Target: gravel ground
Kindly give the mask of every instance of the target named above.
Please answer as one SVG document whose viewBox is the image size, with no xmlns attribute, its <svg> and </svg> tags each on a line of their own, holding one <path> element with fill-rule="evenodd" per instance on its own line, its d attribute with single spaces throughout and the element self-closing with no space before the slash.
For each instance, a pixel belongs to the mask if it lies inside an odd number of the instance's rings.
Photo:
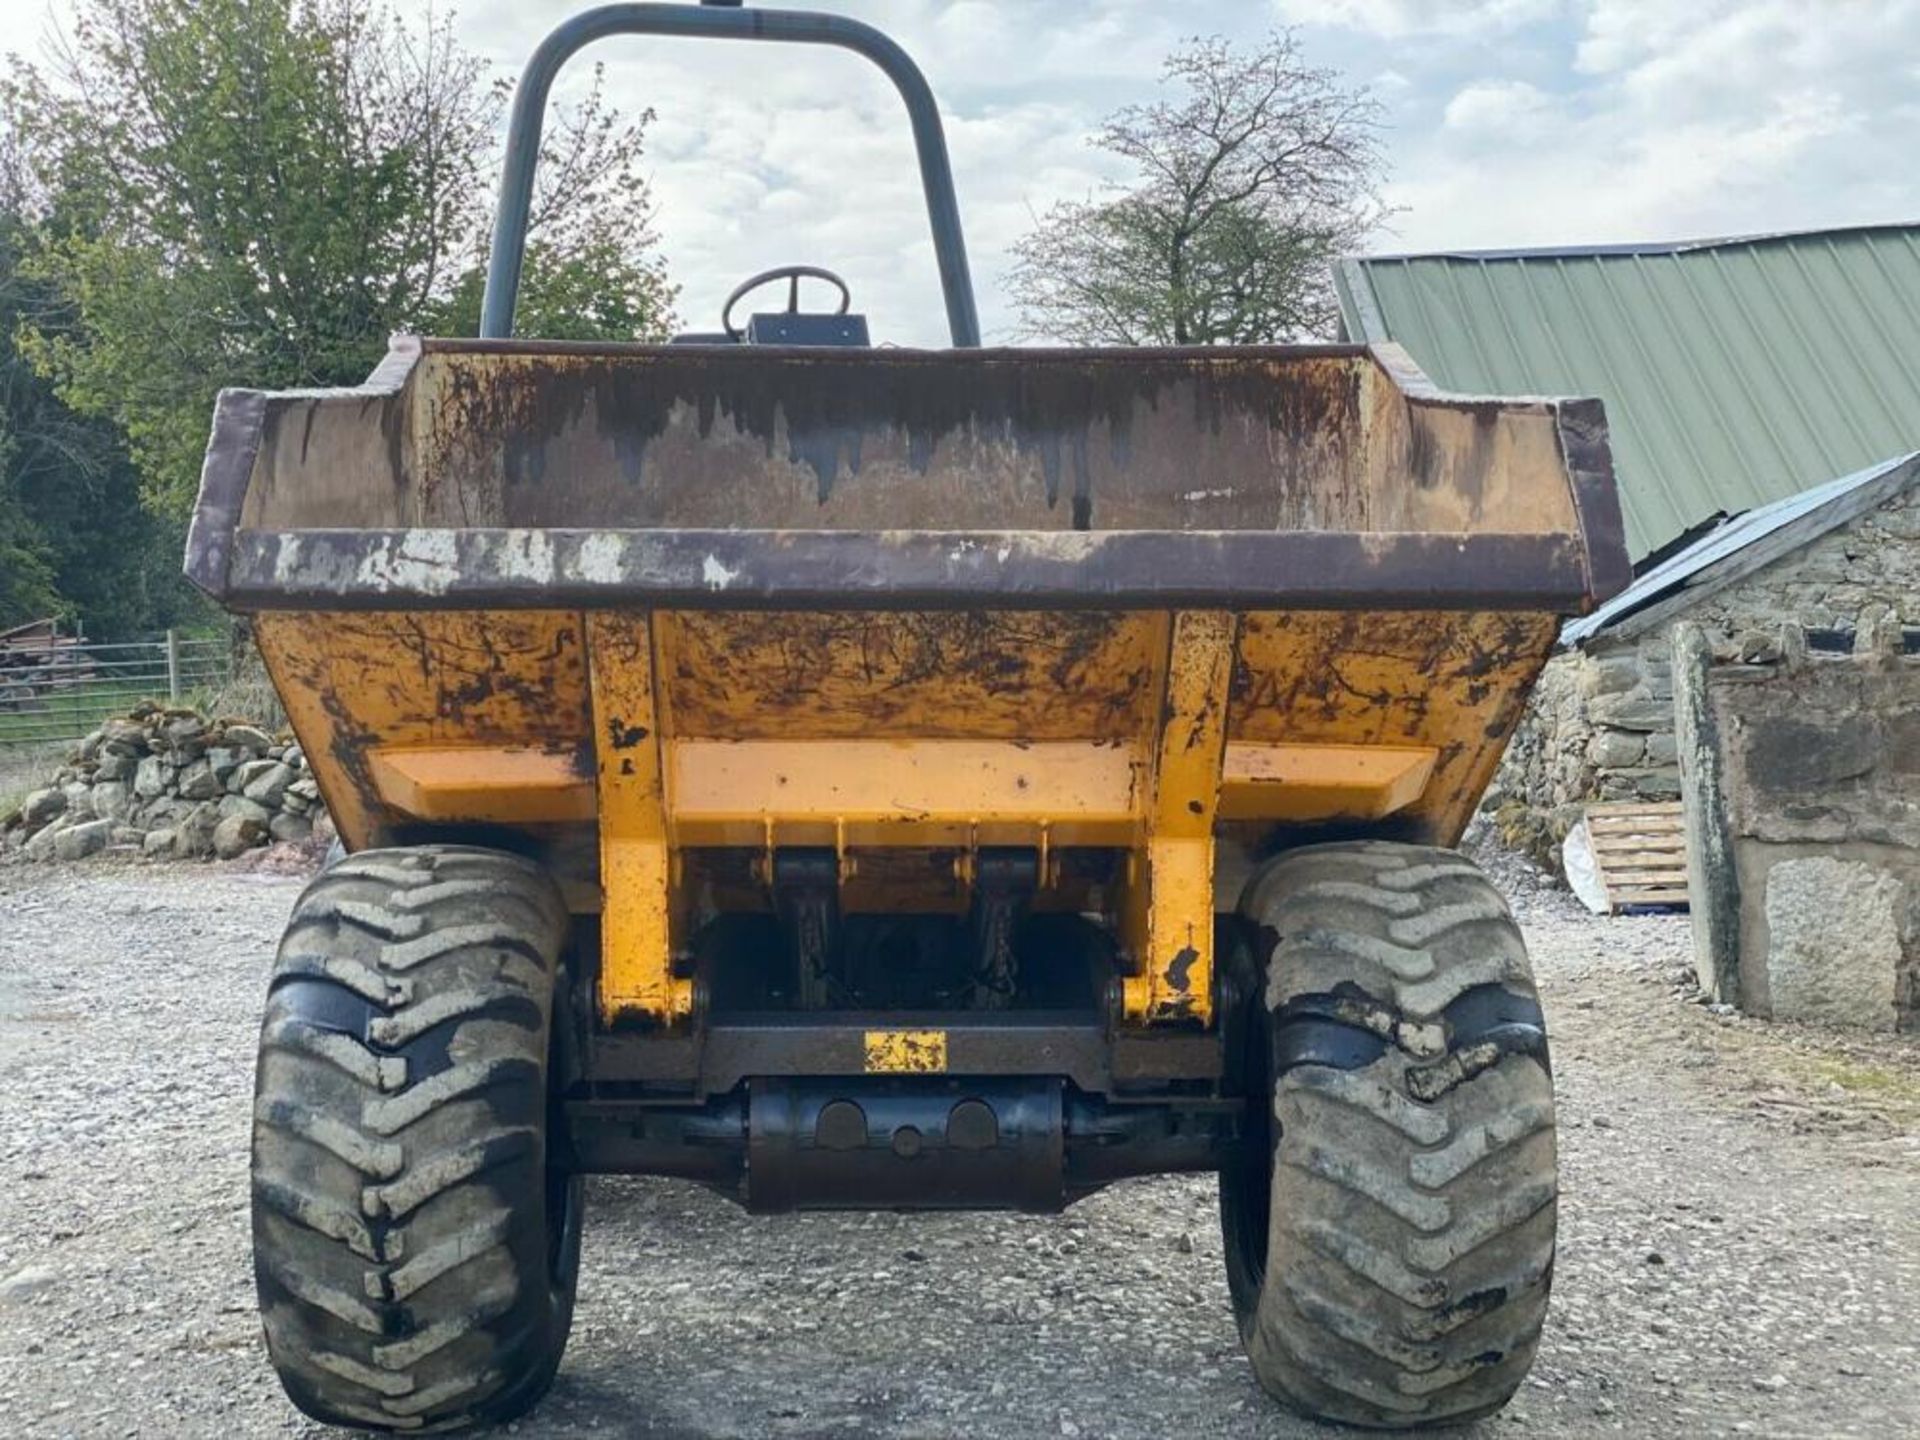
<svg viewBox="0 0 1920 1440">
<path fill-rule="evenodd" d="M 1848 1038 L 1717 1014 L 1691 1001 L 1684 918 L 1591 919 L 1511 860 L 1499 862 L 1535 952 L 1554 1038 L 1564 1157 L 1561 1244 L 1553 1317 L 1538 1365 L 1518 1401 L 1479 1435 L 1920 1436 L 1920 1044 L 1913 1038 Z M 1211 1181 L 1180 1179 L 1119 1186 L 1060 1217 L 747 1216 L 717 1198 L 657 1181 L 595 1182 L 574 1340 L 555 1392 L 518 1435 L 1303 1437 L 1331 1433 L 1281 1415 L 1260 1395 L 1239 1352 L 1226 1300 Z M 281 1398 L 258 1336 L 247 1255 L 246 1150 L 254 1030 L 268 960 L 299 876 L 102 862 L 64 870 L 0 866 L 0 1432 L 10 1436 L 323 1436 Z"/>
</svg>

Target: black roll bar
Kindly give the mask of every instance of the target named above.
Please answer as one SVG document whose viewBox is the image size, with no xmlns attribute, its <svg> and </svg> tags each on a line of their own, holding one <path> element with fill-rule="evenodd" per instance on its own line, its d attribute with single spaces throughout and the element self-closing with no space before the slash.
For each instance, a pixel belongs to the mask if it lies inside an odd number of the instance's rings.
<svg viewBox="0 0 1920 1440">
<path fill-rule="evenodd" d="M 924 76 L 907 53 L 881 30 L 845 17 L 801 11 L 762 10 L 711 0 L 700 5 L 635 3 L 608 5 L 579 14 L 554 29 L 528 61 L 514 98 L 482 310 L 480 338 L 511 337 L 545 112 L 553 80 L 566 61 L 587 44 L 612 35 L 639 34 L 832 45 L 859 53 L 875 63 L 892 81 L 906 104 L 914 135 L 953 344 L 964 348 L 980 346 L 980 331 L 950 163 L 938 109 Z"/>
</svg>

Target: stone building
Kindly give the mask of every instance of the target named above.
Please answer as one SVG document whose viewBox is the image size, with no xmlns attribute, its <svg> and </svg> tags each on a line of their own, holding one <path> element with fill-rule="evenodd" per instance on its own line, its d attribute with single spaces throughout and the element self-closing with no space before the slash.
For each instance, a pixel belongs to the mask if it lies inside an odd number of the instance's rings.
<svg viewBox="0 0 1920 1440">
<path fill-rule="evenodd" d="M 1528 715 L 1511 745 L 1489 802 L 1507 838 L 1548 861 L 1586 801 L 1675 798 L 1682 796 L 1675 725 L 1672 642 L 1677 623 L 1697 626 L 1716 661 L 1766 663 L 1779 657 L 1783 624 L 1807 631 L 1818 650 L 1850 650 L 1853 635 L 1885 619 L 1920 638 L 1920 454 L 1911 454 L 1730 520 L 1643 573 L 1628 590 L 1562 634 L 1563 649 L 1547 667 Z"/>
<path fill-rule="evenodd" d="M 1920 494 L 1914 482 L 1920 439 L 1920 368 L 1909 339 L 1920 324 L 1920 225 L 1894 225 L 1680 243 L 1353 257 L 1333 272 L 1347 339 L 1401 344 L 1441 388 L 1464 395 L 1597 395 L 1605 402 L 1625 526 L 1638 577 L 1631 591 L 1568 630 L 1490 797 L 1507 836 L 1557 864 L 1557 843 L 1587 801 L 1679 798 L 1670 653 L 1671 628 L 1683 618 L 1699 624 L 1722 659 L 1765 659 L 1785 621 L 1813 634 L 1853 631 L 1883 608 L 1920 627 Z"/>
<path fill-rule="evenodd" d="M 1688 866 L 1696 965 L 1705 992 L 1756 1014 L 1878 1029 L 1920 1029 L 1920 642 L 1920 634 L 1882 610 L 1849 637 L 1781 625 L 1765 658 L 1719 659 L 1705 629 L 1683 620 L 1671 632 L 1671 655 L 1688 834 Z"/>
</svg>

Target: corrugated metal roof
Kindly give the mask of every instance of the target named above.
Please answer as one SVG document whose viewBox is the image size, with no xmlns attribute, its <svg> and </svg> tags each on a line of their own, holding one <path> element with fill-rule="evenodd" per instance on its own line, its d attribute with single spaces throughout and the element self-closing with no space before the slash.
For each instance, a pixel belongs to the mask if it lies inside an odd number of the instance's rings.
<svg viewBox="0 0 1920 1440">
<path fill-rule="evenodd" d="M 1638 577 L 1633 584 L 1587 616 L 1572 622 L 1561 631 L 1561 643 L 1572 645 L 1617 625 L 1684 590 L 1711 593 L 1717 568 L 1775 536 L 1782 555 L 1809 542 L 1892 497 L 1920 479 L 1920 451 L 1903 455 L 1734 517 Z"/>
<path fill-rule="evenodd" d="M 1716 513 L 1752 510 L 1920 444 L 1920 225 L 1895 225 L 1669 244 L 1363 257 L 1339 262 L 1335 277 L 1347 334 L 1356 339 L 1399 342 L 1443 389 L 1464 393 L 1598 395 L 1606 402 L 1630 548 L 1637 559 Z"/>
</svg>

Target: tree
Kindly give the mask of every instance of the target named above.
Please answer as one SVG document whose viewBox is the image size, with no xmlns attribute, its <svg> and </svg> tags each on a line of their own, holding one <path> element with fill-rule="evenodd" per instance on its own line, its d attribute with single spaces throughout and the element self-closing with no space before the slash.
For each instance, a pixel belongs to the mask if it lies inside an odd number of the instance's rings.
<svg viewBox="0 0 1920 1440">
<path fill-rule="evenodd" d="M 1334 72 L 1305 64 L 1292 31 L 1281 31 L 1250 53 L 1238 53 L 1222 38 L 1190 40 L 1167 61 L 1162 84 L 1176 94 L 1115 112 L 1092 143 L 1132 164 L 1136 178 L 1099 199 L 1055 204 L 1017 245 L 1010 285 L 1028 337 L 1050 337 L 1076 344 L 1248 344 L 1289 340 L 1327 331 L 1336 313 L 1327 272 L 1329 262 L 1361 241 L 1384 213 L 1376 193 L 1384 166 L 1378 142 L 1379 108 L 1363 89 L 1345 87 Z"/>
<path fill-rule="evenodd" d="M 44 286 L 21 275 L 16 264 L 19 220 L 0 213 L 0 628 L 53 614 L 79 622 L 94 639 L 118 640 L 173 623 L 198 608 L 179 572 L 183 527 L 143 507 L 138 475 L 115 428 L 106 421 L 76 413 L 61 401 L 51 380 L 38 373 L 13 342 L 22 313 L 44 314 L 49 304 Z"/>
<path fill-rule="evenodd" d="M 45 542 L 15 492 L 11 472 L 12 435 L 0 435 L 0 630 L 60 611 L 62 604 L 45 551 Z"/>
<path fill-rule="evenodd" d="M 95 639 L 118 640 L 176 622 L 197 605 L 179 574 L 180 528 L 143 509 L 136 472 L 115 429 L 106 421 L 77 414 L 61 401 L 51 380 L 37 372 L 14 342 L 23 316 L 48 316 L 59 304 L 46 284 L 23 275 L 20 261 L 31 232 L 23 213 L 17 150 L 0 135 L 0 628 L 52 615 L 79 622 Z"/>
<path fill-rule="evenodd" d="M 22 314 L 45 314 L 50 304 L 44 285 L 24 277 L 17 268 L 19 220 L 0 212 L 0 628 L 53 614 L 78 621 L 94 639 L 120 640 L 177 622 L 200 609 L 179 572 L 183 527 L 142 506 L 139 477 L 115 428 L 109 422 L 77 413 L 61 401 L 51 380 L 39 374 L 13 341 Z"/>
<path fill-rule="evenodd" d="M 70 41 L 42 66 L 18 66 L 8 96 L 38 194 L 38 243 L 26 266 L 59 300 L 23 325 L 23 347 L 75 410 L 113 420 L 125 433 L 153 510 L 178 518 L 192 502 L 214 396 L 223 385 L 282 387 L 354 383 L 370 372 L 393 329 L 437 330 L 465 320 L 484 262 L 499 123 L 508 92 L 458 45 L 445 18 L 414 27 L 366 0 L 81 0 Z M 597 75 L 591 93 L 550 125 L 532 220 L 526 287 L 531 315 L 574 337 L 653 338 L 670 326 L 673 291 L 653 250 L 652 198 L 637 169 L 649 114 L 625 118 L 605 102 Z"/>
</svg>

